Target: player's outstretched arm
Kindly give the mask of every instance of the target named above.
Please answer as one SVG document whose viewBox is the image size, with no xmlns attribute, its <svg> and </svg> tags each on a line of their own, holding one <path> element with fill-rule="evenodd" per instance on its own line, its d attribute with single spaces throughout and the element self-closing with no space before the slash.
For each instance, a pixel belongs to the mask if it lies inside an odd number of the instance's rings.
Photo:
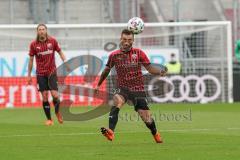
<svg viewBox="0 0 240 160">
<path fill-rule="evenodd" d="M 155 66 L 154 67 L 151 63 L 150 65 L 145 66 L 146 70 L 151 74 L 156 75 L 165 76 L 166 75 L 168 70 L 167 67 L 164 66 L 163 68 L 159 68 Z"/>
<path fill-rule="evenodd" d="M 31 74 L 33 66 L 33 64 L 34 56 L 30 56 L 30 57 L 28 65 L 28 80 L 27 81 L 28 85 L 31 85 L 32 81 Z"/>
<path fill-rule="evenodd" d="M 100 86 L 101 86 L 102 83 L 106 78 L 108 76 L 111 69 L 109 67 L 105 67 L 105 68 L 101 74 L 101 75 L 96 88 L 95 87 L 95 92 L 97 95 Z"/>
</svg>

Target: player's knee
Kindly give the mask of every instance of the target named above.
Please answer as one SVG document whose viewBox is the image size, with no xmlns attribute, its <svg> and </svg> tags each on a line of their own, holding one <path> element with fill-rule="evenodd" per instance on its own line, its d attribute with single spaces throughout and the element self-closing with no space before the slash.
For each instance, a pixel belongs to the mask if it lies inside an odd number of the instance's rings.
<svg viewBox="0 0 240 160">
<path fill-rule="evenodd" d="M 44 96 L 43 95 L 43 100 L 44 102 L 48 101 L 48 98 Z"/>
<path fill-rule="evenodd" d="M 53 93 L 55 92 L 51 93 L 53 98 L 54 99 L 58 99 L 59 98 L 58 93 Z"/>
<path fill-rule="evenodd" d="M 43 101 L 46 101 L 44 102 L 48 101 L 48 93 L 47 92 L 43 92 L 42 95 Z"/>
<path fill-rule="evenodd" d="M 114 101 L 114 105 L 119 108 L 121 108 L 124 104 L 125 103 L 123 98 L 122 97 L 118 95 L 114 95 L 113 99 Z"/>
</svg>

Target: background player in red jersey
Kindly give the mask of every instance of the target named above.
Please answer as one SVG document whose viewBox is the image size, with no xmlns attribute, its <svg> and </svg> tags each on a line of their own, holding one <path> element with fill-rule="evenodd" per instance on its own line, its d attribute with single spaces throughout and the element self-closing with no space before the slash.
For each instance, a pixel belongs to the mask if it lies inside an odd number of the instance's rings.
<svg viewBox="0 0 240 160">
<path fill-rule="evenodd" d="M 112 67 L 116 67 L 115 68 L 117 75 L 117 83 L 118 87 L 117 92 L 113 97 L 114 105 L 110 111 L 109 120 L 109 128 L 101 128 L 102 133 L 108 140 L 112 141 L 114 138 L 114 130 L 116 126 L 118 119 L 118 114 L 120 109 L 124 104 L 128 100 L 132 101 L 136 112 L 140 115 L 141 118 L 149 129 L 150 129 L 152 134 L 154 138 L 157 143 L 163 143 L 160 135 L 156 128 L 154 120 L 151 117 L 150 113 L 146 99 L 146 95 L 144 89 L 144 81 L 141 69 L 141 66 L 144 66 L 148 72 L 155 75 L 159 75 L 163 76 L 167 73 L 167 68 L 163 69 L 159 69 L 151 64 L 145 53 L 141 49 L 133 48 L 132 45 L 134 41 L 134 35 L 130 30 L 124 29 L 121 34 L 120 45 L 120 49 L 115 51 L 110 54 L 108 61 L 104 70 L 101 75 L 100 79 L 96 88 L 95 89 L 95 93 L 97 94 L 100 86 L 105 79 L 108 75 Z"/>
<path fill-rule="evenodd" d="M 53 98 L 53 102 L 55 109 L 55 113 L 57 117 L 59 123 L 63 123 L 63 120 L 61 115 L 59 111 L 60 100 L 59 99 L 58 92 L 57 77 L 56 72 L 55 55 L 55 51 L 57 51 L 61 57 L 62 61 L 65 61 L 66 59 L 63 52 L 61 50 L 57 41 L 52 37 L 48 35 L 47 30 L 47 26 L 44 24 L 39 24 L 37 27 L 37 35 L 36 40 L 32 41 L 30 45 L 30 49 L 29 54 L 30 58 L 28 66 L 28 85 L 32 84 L 32 80 L 31 73 L 32 70 L 34 57 L 36 58 L 36 72 L 37 78 L 38 88 L 41 93 L 42 97 L 42 102 L 44 111 L 47 118 L 46 125 L 53 125 L 53 122 L 51 117 L 50 106 L 48 99 L 48 94 L 50 90 L 50 92 Z"/>
</svg>

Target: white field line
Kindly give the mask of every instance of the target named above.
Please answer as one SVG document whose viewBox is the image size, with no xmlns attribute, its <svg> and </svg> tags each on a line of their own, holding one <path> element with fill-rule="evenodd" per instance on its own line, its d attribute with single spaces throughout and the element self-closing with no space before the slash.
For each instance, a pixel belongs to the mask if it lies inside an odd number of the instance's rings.
<svg viewBox="0 0 240 160">
<path fill-rule="evenodd" d="M 21 137 L 34 137 L 57 136 L 72 136 L 89 135 L 93 135 L 100 134 L 100 132 L 93 132 L 79 133 L 75 132 L 77 133 L 62 133 L 44 134 L 16 134 L 10 135 L 12 134 L 6 135 L 0 135 L 0 138 L 4 138 Z M 173 129 L 161 130 L 161 132 L 189 132 L 206 131 L 212 131 L 233 130 L 240 130 L 240 128 L 224 128 L 226 129 L 220 128 L 201 128 L 199 129 Z M 117 134 L 123 134 L 140 133 L 147 133 L 150 131 L 127 131 L 125 132 L 114 132 Z"/>
</svg>

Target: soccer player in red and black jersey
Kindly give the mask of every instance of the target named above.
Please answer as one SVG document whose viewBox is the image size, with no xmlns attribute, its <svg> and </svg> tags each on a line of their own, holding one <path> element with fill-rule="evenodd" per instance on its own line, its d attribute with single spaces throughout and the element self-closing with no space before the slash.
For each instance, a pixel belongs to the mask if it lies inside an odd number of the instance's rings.
<svg viewBox="0 0 240 160">
<path fill-rule="evenodd" d="M 96 88 L 95 89 L 95 93 L 98 94 L 99 88 L 102 83 L 106 78 L 114 66 L 117 74 L 117 81 L 118 91 L 113 97 L 114 105 L 111 110 L 109 116 L 109 128 L 102 127 L 101 130 L 102 134 L 109 140 L 112 141 L 114 138 L 114 130 L 116 126 L 118 119 L 118 114 L 120 109 L 124 104 L 128 100 L 132 101 L 136 112 L 137 112 L 146 125 L 150 130 L 154 138 L 157 143 L 163 143 L 159 132 L 157 131 L 154 120 L 151 117 L 148 105 L 146 99 L 146 95 L 144 89 L 144 81 L 141 69 L 143 65 L 150 74 L 163 76 L 167 73 L 167 68 L 163 69 L 159 69 L 151 64 L 148 58 L 144 52 L 140 49 L 134 48 L 132 47 L 134 40 L 134 35 L 130 30 L 124 29 L 121 34 L 120 43 L 120 49 L 115 51 L 110 54 L 108 61 L 104 70 L 101 75 L 100 79 Z"/>
<path fill-rule="evenodd" d="M 61 115 L 59 109 L 60 102 L 58 92 L 57 77 L 56 72 L 55 55 L 55 51 L 57 51 L 62 61 L 66 60 L 65 56 L 60 47 L 56 39 L 48 35 L 47 30 L 47 26 L 44 24 L 39 24 L 37 27 L 37 35 L 36 40 L 32 41 L 30 45 L 30 49 L 29 54 L 30 58 L 28 66 L 28 85 L 32 84 L 32 80 L 31 75 L 33 64 L 34 56 L 36 60 L 36 71 L 38 88 L 41 93 L 42 97 L 42 103 L 45 114 L 47 118 L 46 125 L 53 125 L 53 121 L 51 117 L 50 106 L 48 99 L 49 90 L 53 98 L 53 102 L 55 109 L 55 113 L 59 123 L 63 123 L 63 120 Z"/>
</svg>

